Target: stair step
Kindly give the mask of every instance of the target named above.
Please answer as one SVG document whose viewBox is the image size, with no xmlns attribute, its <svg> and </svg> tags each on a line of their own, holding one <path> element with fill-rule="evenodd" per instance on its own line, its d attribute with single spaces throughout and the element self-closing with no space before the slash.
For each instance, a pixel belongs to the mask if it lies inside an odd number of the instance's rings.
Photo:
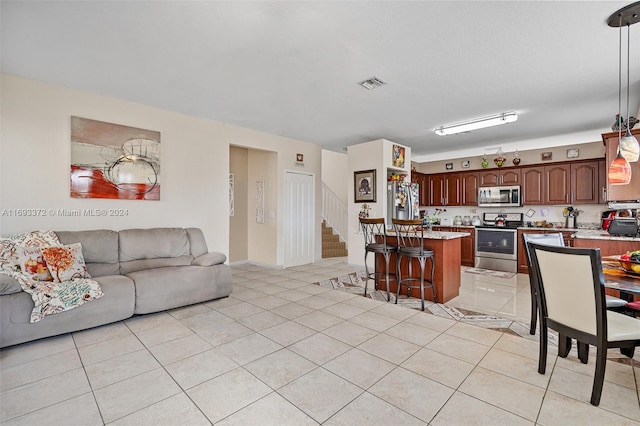
<svg viewBox="0 0 640 426">
<path fill-rule="evenodd" d="M 348 251 L 347 251 L 345 242 L 341 242 L 339 236 L 333 232 L 333 228 L 327 225 L 323 219 L 322 226 L 322 258 L 339 257 L 344 257 L 348 256 Z"/>
<path fill-rule="evenodd" d="M 322 254 L 322 258 L 339 257 L 344 257 L 348 256 L 348 254 L 347 250 L 343 249 L 325 250 L 323 248 Z"/>
<path fill-rule="evenodd" d="M 337 249 L 346 249 L 346 246 L 344 242 L 338 242 L 340 241 L 336 242 L 323 242 L 322 245 L 323 250 L 328 249 L 328 250 Z"/>
</svg>

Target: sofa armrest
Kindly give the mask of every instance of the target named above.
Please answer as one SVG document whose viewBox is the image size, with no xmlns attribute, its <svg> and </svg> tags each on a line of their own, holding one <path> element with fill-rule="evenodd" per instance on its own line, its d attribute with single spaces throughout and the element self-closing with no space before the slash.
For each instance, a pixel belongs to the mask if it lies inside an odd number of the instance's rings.
<svg viewBox="0 0 640 426">
<path fill-rule="evenodd" d="M 226 255 L 218 252 L 209 252 L 195 258 L 191 263 L 192 265 L 197 266 L 211 266 L 224 263 L 227 260 Z"/>
</svg>

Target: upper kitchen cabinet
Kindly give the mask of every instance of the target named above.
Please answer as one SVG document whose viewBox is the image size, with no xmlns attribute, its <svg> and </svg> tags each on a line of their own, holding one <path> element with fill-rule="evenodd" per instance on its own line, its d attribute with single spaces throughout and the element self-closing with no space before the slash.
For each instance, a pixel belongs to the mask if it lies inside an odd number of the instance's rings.
<svg viewBox="0 0 640 426">
<path fill-rule="evenodd" d="M 445 173 L 443 174 L 435 174 L 429 176 L 429 206 L 459 206 L 461 202 L 460 187 L 460 173 Z"/>
<path fill-rule="evenodd" d="M 605 160 L 598 160 L 599 188 L 599 195 L 598 204 L 607 204 L 607 165 Z"/>
<path fill-rule="evenodd" d="M 468 206 L 477 206 L 478 198 L 479 176 L 478 172 L 464 172 L 460 174 L 461 201 L 461 205 Z"/>
<path fill-rule="evenodd" d="M 606 189 L 606 201 L 621 201 L 640 200 L 640 161 L 630 163 L 632 171 L 632 177 L 630 183 L 626 185 L 609 185 L 607 180 Z M 617 152 L 619 139 L 617 131 L 612 133 L 607 133 L 602 135 L 603 142 L 606 148 L 606 154 L 605 159 L 607 167 L 613 160 L 617 156 Z M 640 138 L 640 128 L 630 131 L 636 138 Z"/>
<path fill-rule="evenodd" d="M 602 186 L 600 182 L 600 170 L 602 159 L 568 163 L 557 163 L 544 166 L 522 167 L 522 197 L 523 205 L 549 205 L 572 204 L 596 204 L 602 201 Z"/>
<path fill-rule="evenodd" d="M 534 166 L 532 167 L 525 167 L 521 169 L 522 187 L 522 201 L 523 205 L 540 205 L 544 204 L 544 193 L 543 189 L 544 185 L 544 167 L 540 166 Z"/>
<path fill-rule="evenodd" d="M 583 162 L 576 162 L 569 164 L 552 164 L 544 167 L 544 191 L 545 193 L 544 204 L 554 205 L 561 204 L 598 204 L 600 197 L 599 172 L 598 160 L 594 160 Z"/>
<path fill-rule="evenodd" d="M 429 175 L 421 173 L 412 171 L 411 174 L 411 182 L 419 185 L 419 205 L 424 206 L 429 204 Z"/>
<path fill-rule="evenodd" d="M 599 204 L 601 191 L 599 174 L 599 160 L 594 161 L 584 162 L 571 164 L 571 198 L 570 203 L 574 204 Z"/>
<path fill-rule="evenodd" d="M 569 164 L 552 164 L 554 165 L 544 166 L 543 200 L 544 200 L 543 204 L 548 204 L 550 205 L 571 203 L 570 198 L 571 200 L 571 172 Z"/>
<path fill-rule="evenodd" d="M 498 169 L 484 170 L 479 172 L 479 186 L 482 187 L 501 186 L 521 185 L 521 171 L 517 168 L 511 168 L 509 169 Z"/>
</svg>

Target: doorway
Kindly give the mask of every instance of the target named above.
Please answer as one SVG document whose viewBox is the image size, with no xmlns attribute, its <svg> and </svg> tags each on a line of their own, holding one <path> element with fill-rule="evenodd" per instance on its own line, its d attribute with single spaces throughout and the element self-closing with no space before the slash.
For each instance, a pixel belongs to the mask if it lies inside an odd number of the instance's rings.
<svg viewBox="0 0 640 426">
<path fill-rule="evenodd" d="M 284 226 L 285 251 L 284 266 L 289 267 L 309 264 L 314 262 L 315 235 L 314 231 L 315 215 L 314 175 L 287 171 L 285 175 Z"/>
</svg>

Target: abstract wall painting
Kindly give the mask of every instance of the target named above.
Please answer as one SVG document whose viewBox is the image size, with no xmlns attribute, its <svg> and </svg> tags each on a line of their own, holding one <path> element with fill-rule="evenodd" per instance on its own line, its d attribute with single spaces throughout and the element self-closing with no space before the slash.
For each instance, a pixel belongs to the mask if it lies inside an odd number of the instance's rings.
<svg viewBox="0 0 640 426">
<path fill-rule="evenodd" d="M 97 198 L 139 200 L 160 200 L 160 132 L 71 116 L 71 176 L 70 194 L 72 198 Z"/>
</svg>

